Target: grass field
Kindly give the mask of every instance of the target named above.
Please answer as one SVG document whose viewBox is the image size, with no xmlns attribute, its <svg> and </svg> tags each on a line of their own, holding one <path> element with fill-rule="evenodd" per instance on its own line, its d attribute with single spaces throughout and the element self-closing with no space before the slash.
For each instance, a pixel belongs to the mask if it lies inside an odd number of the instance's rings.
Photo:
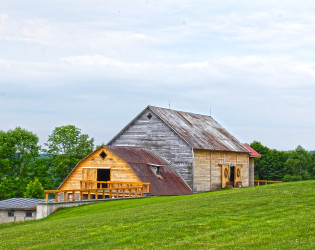
<svg viewBox="0 0 315 250">
<path fill-rule="evenodd" d="M 315 249 L 315 180 L 302 182 L 275 184 L 258 187 L 219 191 L 186 196 L 168 197 L 156 197 L 141 199 L 112 201 L 72 208 L 62 209 L 45 219 L 17 224 L 9 223 L 0 225 L 0 249 L 25 248 L 57 249 L 64 248 L 204 248 L 248 248 Z"/>
</svg>

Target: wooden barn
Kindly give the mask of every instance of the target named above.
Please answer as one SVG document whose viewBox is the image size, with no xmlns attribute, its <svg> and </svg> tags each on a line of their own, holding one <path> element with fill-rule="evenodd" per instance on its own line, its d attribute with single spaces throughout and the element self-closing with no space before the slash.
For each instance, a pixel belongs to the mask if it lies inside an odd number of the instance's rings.
<svg viewBox="0 0 315 250">
<path fill-rule="evenodd" d="M 96 150 L 77 164 L 68 176 L 59 187 L 58 191 L 68 190 L 93 189 L 107 188 L 119 185 L 128 185 L 132 183 L 150 183 L 150 192 L 154 195 L 178 195 L 191 194 L 192 192 L 190 188 L 165 160 L 158 156 L 148 149 L 126 146 L 102 146 Z M 98 183 L 100 182 L 108 182 L 106 183 Z M 96 198 L 94 194 L 92 198 Z"/>
<path fill-rule="evenodd" d="M 140 147 L 148 149 L 164 158 L 192 190 L 197 192 L 215 190 L 229 186 L 238 187 L 246 187 L 254 185 L 254 170 L 253 157 L 258 157 L 253 150 L 251 151 L 241 143 L 217 122 L 210 116 L 202 115 L 162 108 L 152 106 L 148 106 L 112 139 L 108 144 L 116 146 L 125 146 Z M 132 169 L 130 167 L 126 172 L 125 179 Z M 133 175 L 127 178 L 137 178 Z"/>
</svg>

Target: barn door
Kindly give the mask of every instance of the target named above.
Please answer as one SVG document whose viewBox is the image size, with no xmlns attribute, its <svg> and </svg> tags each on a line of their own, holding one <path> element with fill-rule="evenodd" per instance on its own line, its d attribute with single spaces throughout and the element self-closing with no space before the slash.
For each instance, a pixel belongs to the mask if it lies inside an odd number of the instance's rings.
<svg viewBox="0 0 315 250">
<path fill-rule="evenodd" d="M 97 169 L 93 168 L 83 168 L 82 171 L 82 180 L 86 180 L 95 181 L 97 180 Z M 94 188 L 97 186 L 95 185 L 91 183 L 92 184 L 89 184 L 82 187 L 84 188 Z"/>
<path fill-rule="evenodd" d="M 241 170 L 241 166 L 235 166 L 234 181 L 234 187 L 241 187 L 241 173 L 242 175 Z"/>
<path fill-rule="evenodd" d="M 229 182 L 229 166 L 227 165 L 222 165 L 221 172 L 222 188 L 225 188 L 226 187 L 226 183 Z"/>
</svg>

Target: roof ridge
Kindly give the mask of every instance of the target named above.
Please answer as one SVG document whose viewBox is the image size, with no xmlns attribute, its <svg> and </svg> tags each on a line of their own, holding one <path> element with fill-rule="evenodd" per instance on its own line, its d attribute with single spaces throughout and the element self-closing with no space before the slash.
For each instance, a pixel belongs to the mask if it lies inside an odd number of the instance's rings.
<svg viewBox="0 0 315 250">
<path fill-rule="evenodd" d="M 165 108 L 151 105 L 148 105 L 149 108 L 153 107 L 154 108 L 167 110 L 183 113 L 195 115 L 198 115 L 207 117 L 211 117 L 213 120 L 213 118 L 211 115 L 207 115 L 203 114 L 190 112 L 181 110 L 173 109 L 169 108 Z"/>
</svg>

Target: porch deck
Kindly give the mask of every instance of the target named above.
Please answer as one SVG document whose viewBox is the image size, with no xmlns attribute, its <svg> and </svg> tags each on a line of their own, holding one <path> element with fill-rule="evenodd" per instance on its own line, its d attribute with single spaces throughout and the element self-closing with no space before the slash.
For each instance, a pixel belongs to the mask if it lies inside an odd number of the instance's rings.
<svg viewBox="0 0 315 250">
<path fill-rule="evenodd" d="M 142 196 L 146 193 L 149 193 L 149 189 L 150 183 L 138 182 L 122 182 L 104 181 L 100 181 L 80 180 L 80 189 L 58 190 L 45 190 L 46 202 L 49 202 L 49 194 L 54 193 L 55 195 L 55 202 L 59 201 L 58 195 L 63 193 L 63 201 L 76 201 L 76 195 L 74 194 L 79 194 L 79 200 L 84 200 L 85 195 L 88 201 L 89 199 L 90 201 L 92 194 L 95 200 L 100 198 L 105 199 L 106 195 L 108 198 L 129 197 L 135 197 Z"/>
</svg>

